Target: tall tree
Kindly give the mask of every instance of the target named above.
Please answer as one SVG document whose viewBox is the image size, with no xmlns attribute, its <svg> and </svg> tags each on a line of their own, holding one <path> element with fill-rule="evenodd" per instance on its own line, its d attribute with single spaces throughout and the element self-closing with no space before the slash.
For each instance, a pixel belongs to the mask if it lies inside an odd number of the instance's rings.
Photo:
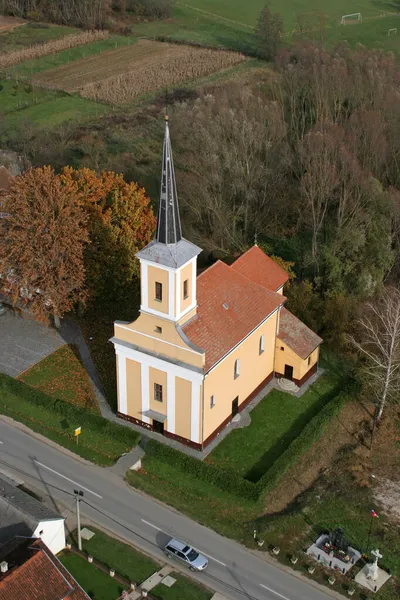
<svg viewBox="0 0 400 600">
<path fill-rule="evenodd" d="M 263 59 L 270 60 L 274 58 L 277 52 L 279 43 L 284 33 L 284 24 L 283 19 L 279 13 L 272 13 L 268 5 L 266 5 L 262 10 L 259 17 L 256 28 L 256 39 L 258 55 Z"/>
<path fill-rule="evenodd" d="M 379 423 L 388 401 L 398 402 L 400 387 L 400 291 L 393 287 L 383 288 L 376 301 L 367 303 L 364 308 L 363 315 L 358 321 L 359 334 L 357 338 L 351 335 L 348 336 L 348 340 L 364 360 L 363 379 L 375 396 L 377 401 L 376 422 Z"/>
<path fill-rule="evenodd" d="M 4 292 L 12 296 L 13 300 L 25 303 L 29 309 L 39 320 L 47 321 L 52 313 L 57 319 L 73 308 L 74 304 L 85 297 L 85 287 L 84 249 L 88 241 L 87 216 L 80 200 L 71 186 L 63 184 L 50 166 L 30 170 L 14 179 L 9 193 L 2 203 L 3 216 L 0 220 L 0 260 L 1 286 Z"/>
<path fill-rule="evenodd" d="M 86 249 L 85 256 L 86 277 L 89 297 L 93 300 L 100 298 L 108 299 L 126 296 L 127 288 L 139 274 L 139 264 L 134 255 L 151 240 L 155 225 L 155 217 L 145 190 L 134 183 L 125 182 L 122 175 L 104 171 L 97 175 L 95 171 L 86 168 L 75 170 L 66 166 L 59 178 L 67 188 L 71 188 L 79 198 L 88 216 L 88 226 L 91 243 Z"/>
</svg>

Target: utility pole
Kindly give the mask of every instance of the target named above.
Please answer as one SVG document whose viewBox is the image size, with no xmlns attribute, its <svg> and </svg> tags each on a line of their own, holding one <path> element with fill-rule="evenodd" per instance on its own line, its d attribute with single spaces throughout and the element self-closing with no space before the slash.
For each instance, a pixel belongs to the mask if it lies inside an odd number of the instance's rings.
<svg viewBox="0 0 400 600">
<path fill-rule="evenodd" d="M 80 501 L 84 494 L 82 491 L 74 490 L 74 493 L 76 497 L 76 501 L 77 521 L 78 543 L 78 547 L 81 552 L 82 549 L 81 531 L 80 520 Z"/>
</svg>

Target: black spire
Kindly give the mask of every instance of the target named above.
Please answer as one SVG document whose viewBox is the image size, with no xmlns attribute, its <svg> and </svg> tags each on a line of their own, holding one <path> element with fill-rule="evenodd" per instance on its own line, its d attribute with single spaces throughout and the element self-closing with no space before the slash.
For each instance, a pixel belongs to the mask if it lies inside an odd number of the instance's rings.
<svg viewBox="0 0 400 600">
<path fill-rule="evenodd" d="M 156 241 L 168 245 L 177 244 L 182 238 L 176 183 L 170 138 L 168 120 L 168 115 L 165 118 L 165 133 L 163 147 L 163 157 L 161 187 L 160 199 L 158 211 Z"/>
</svg>

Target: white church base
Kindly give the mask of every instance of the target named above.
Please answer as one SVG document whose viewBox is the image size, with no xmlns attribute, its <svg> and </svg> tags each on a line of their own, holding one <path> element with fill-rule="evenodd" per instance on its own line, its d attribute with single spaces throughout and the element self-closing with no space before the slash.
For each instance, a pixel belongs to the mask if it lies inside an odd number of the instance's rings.
<svg viewBox="0 0 400 600">
<path fill-rule="evenodd" d="M 378 576 L 376 580 L 368 579 L 367 576 L 369 572 L 368 565 L 366 565 L 355 577 L 355 582 L 373 592 L 377 592 L 390 578 L 392 576 L 385 571 L 378 567 Z"/>
</svg>

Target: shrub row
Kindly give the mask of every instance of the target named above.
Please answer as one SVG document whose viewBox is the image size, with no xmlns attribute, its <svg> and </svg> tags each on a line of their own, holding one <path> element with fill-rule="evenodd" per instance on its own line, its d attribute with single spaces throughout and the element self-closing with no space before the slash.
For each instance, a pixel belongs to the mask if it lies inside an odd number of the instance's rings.
<svg viewBox="0 0 400 600">
<path fill-rule="evenodd" d="M 293 465 L 313 444 L 319 440 L 332 419 L 338 415 L 346 403 L 355 395 L 356 391 L 355 384 L 349 383 L 344 389 L 327 404 L 313 417 L 300 434 L 277 459 L 274 463 L 271 468 L 266 471 L 256 484 L 259 494 L 263 494 L 275 487 L 283 476 Z"/>
<path fill-rule="evenodd" d="M 300 434 L 256 483 L 251 482 L 238 475 L 234 470 L 208 464 L 151 439 L 146 445 L 146 454 L 153 456 L 162 462 L 171 464 L 180 471 L 196 477 L 208 483 L 214 484 L 222 490 L 246 500 L 256 501 L 265 493 L 275 487 L 283 476 L 289 469 L 321 436 L 332 419 L 339 414 L 346 403 L 356 392 L 354 383 L 349 383 L 342 391 L 327 404 L 320 411 L 307 425 Z"/>
<path fill-rule="evenodd" d="M 135 446 L 139 443 L 140 437 L 139 433 L 127 427 L 112 422 L 81 407 L 76 406 L 63 401 L 51 398 L 39 390 L 31 387 L 4 374 L 0 374 L 0 412 L 6 412 L 1 408 L 19 411 L 18 398 L 31 404 L 46 409 L 63 417 L 72 423 L 83 427 L 86 425 L 91 431 L 113 439 L 129 447 Z"/>
<path fill-rule="evenodd" d="M 256 501 L 258 497 L 258 491 L 255 485 L 239 476 L 235 471 L 228 469 L 223 469 L 213 465 L 209 465 L 199 460 L 154 440 L 149 440 L 146 445 L 146 454 L 152 456 L 165 463 L 174 465 L 174 467 L 181 471 L 204 481 L 215 485 L 224 491 L 240 497 L 247 500 Z"/>
</svg>

